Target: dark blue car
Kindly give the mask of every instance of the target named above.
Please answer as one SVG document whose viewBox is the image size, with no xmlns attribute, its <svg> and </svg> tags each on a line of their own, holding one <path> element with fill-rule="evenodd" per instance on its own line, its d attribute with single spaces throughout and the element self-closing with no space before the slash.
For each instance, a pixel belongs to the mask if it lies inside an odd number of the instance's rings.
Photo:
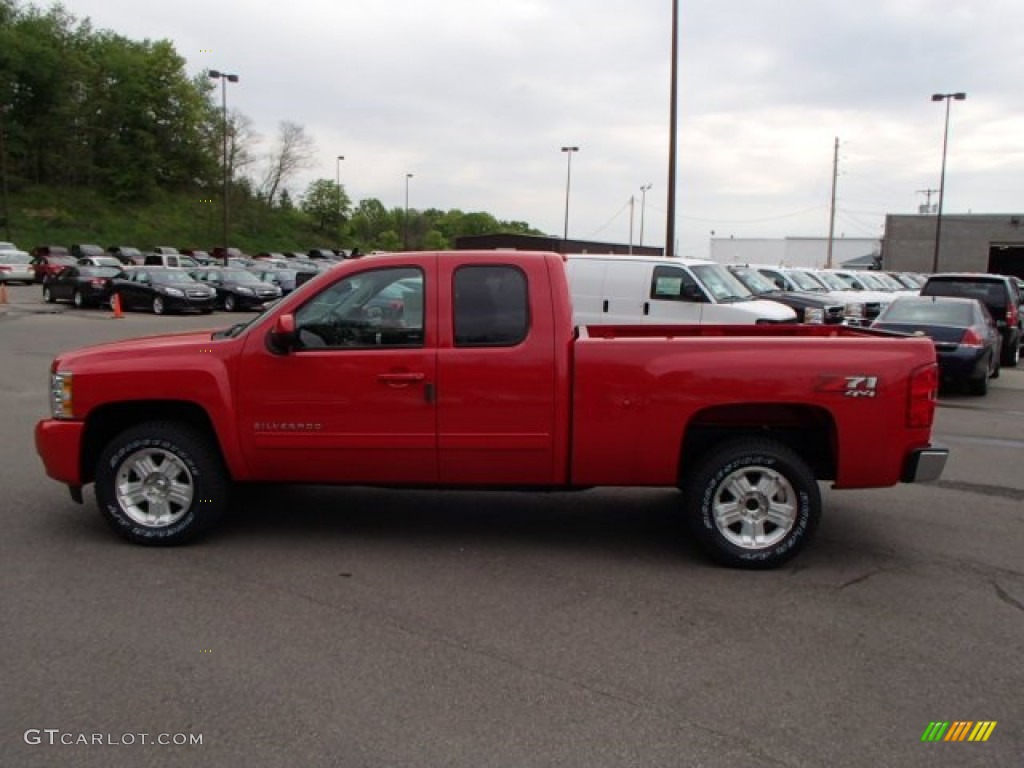
<svg viewBox="0 0 1024 768">
<path fill-rule="evenodd" d="M 908 334 L 927 335 L 934 340 L 941 380 L 944 385 L 965 389 L 973 395 L 986 395 L 988 387 L 988 381 L 999 376 L 1002 339 L 995 322 L 984 304 L 975 299 L 933 296 L 904 296 L 896 299 L 886 307 L 872 324 L 872 328 Z"/>
</svg>

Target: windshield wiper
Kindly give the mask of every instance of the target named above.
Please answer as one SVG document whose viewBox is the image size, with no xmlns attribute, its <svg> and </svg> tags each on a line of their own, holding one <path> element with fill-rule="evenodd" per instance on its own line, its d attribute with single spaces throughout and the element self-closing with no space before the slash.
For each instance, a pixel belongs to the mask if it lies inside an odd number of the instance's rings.
<svg viewBox="0 0 1024 768">
<path fill-rule="evenodd" d="M 229 328 L 216 331 L 212 334 L 211 338 L 214 339 L 233 338 L 239 334 L 248 324 L 247 321 L 230 326 Z"/>
</svg>

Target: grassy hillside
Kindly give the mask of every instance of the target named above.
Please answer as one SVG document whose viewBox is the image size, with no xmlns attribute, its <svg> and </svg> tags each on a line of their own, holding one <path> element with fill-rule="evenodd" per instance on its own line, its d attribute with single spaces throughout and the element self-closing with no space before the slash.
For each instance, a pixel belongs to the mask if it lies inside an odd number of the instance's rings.
<svg viewBox="0 0 1024 768">
<path fill-rule="evenodd" d="M 159 245 L 210 249 L 223 240 L 223 215 L 220 199 L 204 200 L 198 195 L 163 195 L 147 204 L 116 204 L 88 190 L 35 187 L 9 193 L 9 228 L 0 227 L 0 239 L 11 239 L 26 251 L 39 244 L 68 245 L 75 243 L 94 243 L 106 247 L 114 244 L 135 246 L 144 249 Z M 250 200 L 241 200 L 231 208 L 230 244 L 251 253 L 266 250 L 287 250 L 337 246 L 337 235 L 320 232 L 299 211 L 271 209 Z"/>
</svg>

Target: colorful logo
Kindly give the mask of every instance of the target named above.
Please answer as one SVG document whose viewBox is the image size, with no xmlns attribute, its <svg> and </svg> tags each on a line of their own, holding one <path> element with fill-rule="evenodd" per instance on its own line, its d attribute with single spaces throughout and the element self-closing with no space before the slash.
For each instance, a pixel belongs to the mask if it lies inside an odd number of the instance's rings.
<svg viewBox="0 0 1024 768">
<path fill-rule="evenodd" d="M 936 742 L 940 741 L 955 742 L 969 741 L 974 742 L 984 742 L 988 740 L 997 724 L 996 721 L 934 721 L 929 723 L 921 737 L 921 742 Z"/>
</svg>

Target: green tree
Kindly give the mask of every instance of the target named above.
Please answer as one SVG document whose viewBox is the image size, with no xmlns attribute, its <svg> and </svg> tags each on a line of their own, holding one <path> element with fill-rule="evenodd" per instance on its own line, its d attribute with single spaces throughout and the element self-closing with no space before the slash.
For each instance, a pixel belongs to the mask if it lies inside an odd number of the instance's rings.
<svg viewBox="0 0 1024 768">
<path fill-rule="evenodd" d="M 445 250 L 450 249 L 451 245 L 443 233 L 436 229 L 430 229 L 423 238 L 422 245 L 424 250 L 432 251 L 437 250 Z"/>
<path fill-rule="evenodd" d="M 326 179 L 319 179 L 310 183 L 302 199 L 301 210 L 314 220 L 318 231 L 325 232 L 337 232 L 346 219 L 351 204 L 342 184 L 340 190 L 336 182 Z"/>
</svg>

